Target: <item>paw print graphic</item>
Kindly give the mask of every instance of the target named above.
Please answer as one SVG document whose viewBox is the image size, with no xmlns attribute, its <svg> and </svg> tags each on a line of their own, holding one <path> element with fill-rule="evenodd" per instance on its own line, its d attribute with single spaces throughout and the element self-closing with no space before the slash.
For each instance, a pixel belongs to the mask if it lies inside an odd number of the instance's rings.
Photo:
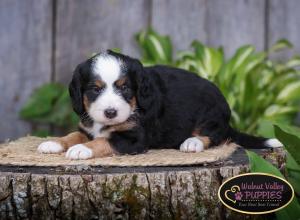
<svg viewBox="0 0 300 220">
<path fill-rule="evenodd" d="M 243 195 L 242 194 L 241 192 L 236 192 L 235 194 L 235 198 L 238 202 L 239 201 L 241 200 Z"/>
</svg>

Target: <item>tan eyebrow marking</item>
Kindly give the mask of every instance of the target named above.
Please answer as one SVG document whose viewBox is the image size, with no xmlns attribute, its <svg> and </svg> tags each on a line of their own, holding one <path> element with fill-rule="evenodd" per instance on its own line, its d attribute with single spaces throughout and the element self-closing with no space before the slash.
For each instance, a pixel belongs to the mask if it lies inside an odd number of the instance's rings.
<svg viewBox="0 0 300 220">
<path fill-rule="evenodd" d="M 121 86 L 125 84 L 127 80 L 127 78 L 128 77 L 124 76 L 123 77 L 119 79 L 114 83 L 118 86 Z"/>
<path fill-rule="evenodd" d="M 101 88 L 105 86 L 105 83 L 101 80 L 96 80 L 95 83 L 97 86 Z"/>
</svg>

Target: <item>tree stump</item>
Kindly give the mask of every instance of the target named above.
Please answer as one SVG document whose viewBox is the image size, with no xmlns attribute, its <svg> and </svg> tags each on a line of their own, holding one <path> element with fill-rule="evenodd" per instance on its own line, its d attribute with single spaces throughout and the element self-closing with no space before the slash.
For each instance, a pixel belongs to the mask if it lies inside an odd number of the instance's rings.
<svg viewBox="0 0 300 220">
<path fill-rule="evenodd" d="M 224 180 L 235 175 L 249 171 L 248 160 L 243 149 L 240 149 L 225 161 L 199 166 L 145 167 L 105 167 L 76 166 L 38 167 L 0 166 L 0 219 L 132 219 L 247 219 L 256 217 L 237 213 L 223 206 L 217 196 L 218 189 Z M 278 166 L 282 165 L 284 161 L 284 151 L 255 150 Z"/>
</svg>

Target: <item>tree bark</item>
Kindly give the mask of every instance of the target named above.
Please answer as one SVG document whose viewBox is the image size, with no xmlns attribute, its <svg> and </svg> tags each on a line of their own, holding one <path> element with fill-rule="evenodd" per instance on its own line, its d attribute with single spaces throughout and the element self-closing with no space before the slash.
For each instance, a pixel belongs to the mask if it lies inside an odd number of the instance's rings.
<svg viewBox="0 0 300 220">
<path fill-rule="evenodd" d="M 237 213 L 223 206 L 219 200 L 217 194 L 220 184 L 229 177 L 250 171 L 244 154 L 244 160 L 239 160 L 237 164 L 233 161 L 229 161 L 218 164 L 203 166 L 175 167 L 151 167 L 111 168 L 79 166 L 75 167 L 0 167 L 0 219 L 130 219 L 247 219 L 256 217 Z M 282 166 L 285 156 L 281 153 L 266 153 L 266 157 L 278 166 Z"/>
</svg>

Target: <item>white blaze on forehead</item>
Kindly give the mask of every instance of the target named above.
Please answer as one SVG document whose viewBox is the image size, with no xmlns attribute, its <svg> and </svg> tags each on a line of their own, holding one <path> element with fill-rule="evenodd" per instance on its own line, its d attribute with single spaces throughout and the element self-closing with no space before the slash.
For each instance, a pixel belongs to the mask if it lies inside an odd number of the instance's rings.
<svg viewBox="0 0 300 220">
<path fill-rule="evenodd" d="M 104 81 L 107 85 L 111 85 L 112 84 L 119 78 L 121 71 L 121 65 L 122 65 L 121 61 L 116 58 L 116 57 L 106 54 L 102 55 L 98 55 L 100 56 L 96 57 L 93 63 L 93 72 L 101 77 L 102 81 Z"/>
</svg>

